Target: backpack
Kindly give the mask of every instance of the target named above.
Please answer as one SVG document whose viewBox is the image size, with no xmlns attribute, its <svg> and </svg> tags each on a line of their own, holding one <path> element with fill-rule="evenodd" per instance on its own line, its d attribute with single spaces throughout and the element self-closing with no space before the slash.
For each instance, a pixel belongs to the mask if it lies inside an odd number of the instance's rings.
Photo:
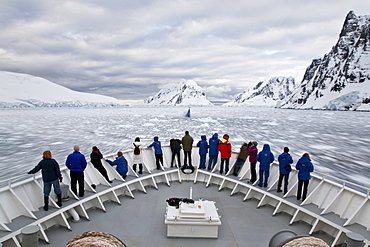
<svg viewBox="0 0 370 247">
<path fill-rule="evenodd" d="M 140 145 L 136 146 L 137 145 L 133 144 L 135 146 L 134 151 L 134 155 L 139 155 L 140 153 L 140 147 L 139 149 Z"/>
</svg>

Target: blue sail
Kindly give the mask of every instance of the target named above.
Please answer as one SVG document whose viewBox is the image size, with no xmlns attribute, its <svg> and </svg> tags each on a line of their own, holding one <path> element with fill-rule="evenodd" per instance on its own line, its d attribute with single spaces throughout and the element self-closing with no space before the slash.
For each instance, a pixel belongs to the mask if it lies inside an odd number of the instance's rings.
<svg viewBox="0 0 370 247">
<path fill-rule="evenodd" d="M 186 117 L 190 117 L 190 108 L 189 108 L 185 116 Z"/>
</svg>

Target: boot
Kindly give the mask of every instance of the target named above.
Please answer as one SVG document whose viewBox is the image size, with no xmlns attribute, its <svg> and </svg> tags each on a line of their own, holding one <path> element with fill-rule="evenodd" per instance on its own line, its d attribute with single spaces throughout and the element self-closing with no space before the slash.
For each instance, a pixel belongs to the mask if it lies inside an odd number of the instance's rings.
<svg viewBox="0 0 370 247">
<path fill-rule="evenodd" d="M 49 207 L 48 209 L 49 200 L 49 197 L 48 196 L 44 196 L 44 207 L 43 207 L 45 211 L 48 211 Z"/>
<path fill-rule="evenodd" d="M 57 194 L 57 204 L 60 208 L 62 205 L 62 194 L 60 193 L 61 194 Z"/>
<path fill-rule="evenodd" d="M 137 164 L 134 164 L 133 167 L 134 172 L 136 173 L 136 170 Z"/>
<path fill-rule="evenodd" d="M 143 165 L 141 164 L 139 164 L 139 174 L 142 174 Z"/>
</svg>

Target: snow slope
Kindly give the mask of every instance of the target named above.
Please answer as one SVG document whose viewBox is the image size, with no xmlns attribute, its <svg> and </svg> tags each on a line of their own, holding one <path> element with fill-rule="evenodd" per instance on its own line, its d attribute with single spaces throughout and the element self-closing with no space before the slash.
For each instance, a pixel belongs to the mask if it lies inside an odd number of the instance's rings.
<svg viewBox="0 0 370 247">
<path fill-rule="evenodd" d="M 0 71 L 0 108 L 25 107 L 76 107 L 87 106 L 91 107 L 102 106 L 119 106 L 124 104 L 113 97 L 111 97 L 100 95 L 78 92 L 69 89 L 42 78 L 24 74 Z"/>
</svg>

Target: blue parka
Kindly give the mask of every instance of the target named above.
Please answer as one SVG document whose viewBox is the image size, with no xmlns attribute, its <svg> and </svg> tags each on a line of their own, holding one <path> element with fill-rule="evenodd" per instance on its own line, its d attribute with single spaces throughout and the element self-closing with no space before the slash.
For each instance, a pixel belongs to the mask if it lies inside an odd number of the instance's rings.
<svg viewBox="0 0 370 247">
<path fill-rule="evenodd" d="M 212 138 L 209 139 L 209 155 L 212 156 L 217 156 L 219 151 L 218 152 L 218 147 L 220 140 L 218 137 L 218 133 L 214 133 L 212 137 Z"/>
<path fill-rule="evenodd" d="M 284 152 L 285 153 L 280 154 L 278 158 L 279 164 L 280 175 L 281 174 L 288 174 L 292 171 L 291 170 L 287 171 L 285 167 L 293 163 L 293 159 L 292 158 L 289 154 Z"/>
<path fill-rule="evenodd" d="M 309 158 L 305 157 L 301 157 L 298 161 L 296 165 L 296 169 L 298 170 L 298 179 L 301 180 L 309 180 L 310 178 L 310 172 L 312 172 L 314 171 L 314 167 L 312 163 Z"/>
<path fill-rule="evenodd" d="M 197 147 L 199 147 L 199 155 L 205 155 L 209 152 L 208 151 L 209 146 L 207 142 L 206 135 L 202 135 L 201 138 L 201 140 L 197 143 Z"/>
<path fill-rule="evenodd" d="M 77 151 L 72 152 L 74 153 L 69 154 L 66 160 L 66 165 L 70 171 L 76 172 L 80 172 L 84 171 L 87 165 L 87 163 L 84 155 Z"/>
<path fill-rule="evenodd" d="M 117 159 L 113 162 L 109 160 L 106 161 L 112 166 L 117 166 L 116 169 L 118 173 L 122 176 L 126 175 L 128 171 L 128 168 L 127 161 L 124 156 L 120 156 L 115 158 Z"/>
<path fill-rule="evenodd" d="M 154 150 L 155 154 L 162 154 L 161 142 L 159 141 L 159 137 L 157 136 L 154 137 L 154 142 L 147 147 L 154 147 Z"/>
<path fill-rule="evenodd" d="M 257 157 L 257 161 L 261 162 L 260 163 L 260 170 L 263 171 L 267 171 L 270 169 L 270 165 L 274 160 L 274 156 L 270 150 L 270 146 L 268 144 L 264 144 L 263 149 L 262 151 L 258 153 Z"/>
</svg>

